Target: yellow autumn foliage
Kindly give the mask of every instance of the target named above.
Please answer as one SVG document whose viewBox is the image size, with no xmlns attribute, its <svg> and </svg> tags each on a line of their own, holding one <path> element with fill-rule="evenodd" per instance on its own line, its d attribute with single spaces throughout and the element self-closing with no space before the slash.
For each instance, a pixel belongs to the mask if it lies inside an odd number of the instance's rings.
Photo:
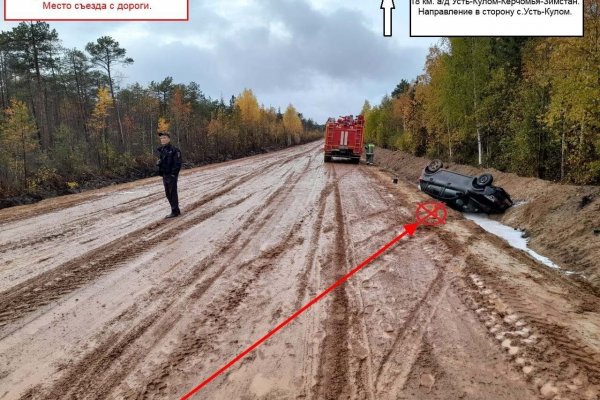
<svg viewBox="0 0 600 400">
<path fill-rule="evenodd" d="M 261 117 L 261 110 L 257 99 L 253 93 L 251 89 L 246 89 L 236 98 L 235 105 L 240 109 L 241 117 L 242 121 L 247 124 L 255 124 L 259 122 Z"/>
</svg>

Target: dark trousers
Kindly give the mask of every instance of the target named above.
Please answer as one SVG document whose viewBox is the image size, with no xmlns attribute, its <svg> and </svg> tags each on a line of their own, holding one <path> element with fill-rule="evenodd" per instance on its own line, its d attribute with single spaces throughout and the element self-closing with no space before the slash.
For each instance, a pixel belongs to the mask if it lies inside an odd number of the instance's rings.
<svg viewBox="0 0 600 400">
<path fill-rule="evenodd" d="M 367 163 L 373 163 L 374 161 L 374 154 L 366 154 L 366 159 Z"/>
<path fill-rule="evenodd" d="M 166 196 L 170 204 L 173 213 L 178 214 L 180 213 L 178 201 L 177 185 L 178 175 L 164 175 L 163 180 L 165 191 Z"/>
</svg>

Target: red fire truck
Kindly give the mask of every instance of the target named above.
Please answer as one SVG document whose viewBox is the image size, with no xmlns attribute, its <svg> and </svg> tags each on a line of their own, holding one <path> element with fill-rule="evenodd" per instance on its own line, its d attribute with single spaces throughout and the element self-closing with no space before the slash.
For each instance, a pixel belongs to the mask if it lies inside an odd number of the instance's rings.
<svg viewBox="0 0 600 400">
<path fill-rule="evenodd" d="M 340 117 L 339 119 L 329 118 L 326 124 L 325 134 L 324 157 L 324 161 L 328 162 L 332 161 L 332 157 L 336 157 L 348 159 L 355 163 L 359 163 L 363 150 L 364 118 L 361 114 L 355 118 L 351 114 L 350 116 Z"/>
</svg>

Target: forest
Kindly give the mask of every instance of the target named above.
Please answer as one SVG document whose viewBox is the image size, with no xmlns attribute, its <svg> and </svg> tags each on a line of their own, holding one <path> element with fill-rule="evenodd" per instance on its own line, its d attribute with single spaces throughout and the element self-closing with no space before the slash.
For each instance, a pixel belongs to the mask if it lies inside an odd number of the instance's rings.
<svg viewBox="0 0 600 400">
<path fill-rule="evenodd" d="M 414 155 L 440 158 L 446 161 L 491 167 L 504 171 L 572 184 L 600 184 L 600 0 L 584 0 L 584 37 L 476 37 L 444 38 L 428 52 L 423 73 L 412 80 L 404 79 L 374 107 L 366 101 L 361 112 L 366 115 L 366 138 L 380 146 L 409 152 Z"/>
<path fill-rule="evenodd" d="M 187 166 L 199 165 L 233 159 L 302 143 L 320 138 L 323 127 L 302 115 L 291 104 L 283 111 L 261 105 L 250 88 L 227 100 L 210 98 L 203 93 L 198 83 L 180 84 L 167 75 L 162 81 L 152 82 L 145 86 L 137 82 L 121 88 L 117 73 L 134 61 L 116 40 L 108 36 L 101 37 L 80 49 L 63 49 L 57 31 L 45 22 L 22 22 L 11 30 L 0 33 L 0 199 L 15 196 L 38 199 L 42 196 L 72 192 L 94 183 L 98 185 L 143 177 L 153 174 L 155 162 L 154 151 L 158 145 L 157 132 L 170 131 L 174 145 L 181 147 Z"/>
<path fill-rule="evenodd" d="M 175 144 L 183 149 L 187 166 L 219 162 L 294 145 L 321 138 L 323 127 L 299 113 L 291 104 L 284 111 L 261 105 L 250 88 L 227 100 L 210 98 L 203 93 L 198 82 L 177 83 L 169 76 L 146 85 L 135 83 L 122 86 L 118 73 L 134 62 L 116 40 L 106 35 L 80 49 L 64 49 L 55 29 L 45 22 L 23 22 L 10 30 L 0 33 L 0 199 L 25 195 L 34 199 L 51 194 L 69 193 L 90 186 L 148 176 L 153 173 L 158 131 L 170 131 Z M 366 101 L 361 112 L 366 118 L 366 139 L 386 148 L 402 150 L 415 155 L 441 158 L 446 161 L 491 167 L 504 171 L 572 184 L 600 184 L 600 0 L 585 0 L 584 5 L 584 37 L 472 37 L 443 38 L 428 51 L 423 73 L 414 78 L 404 79 L 375 106 Z"/>
</svg>

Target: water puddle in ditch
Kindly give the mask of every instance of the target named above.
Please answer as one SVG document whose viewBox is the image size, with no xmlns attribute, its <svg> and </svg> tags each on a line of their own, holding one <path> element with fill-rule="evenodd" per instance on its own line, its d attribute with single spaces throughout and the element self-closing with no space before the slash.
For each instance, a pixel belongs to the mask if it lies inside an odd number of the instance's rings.
<svg viewBox="0 0 600 400">
<path fill-rule="evenodd" d="M 564 271 L 550 259 L 532 250 L 528 246 L 529 239 L 523 236 L 523 232 L 489 218 L 484 214 L 463 213 L 464 217 L 474 222 L 480 226 L 485 230 L 495 235 L 504 239 L 513 247 L 526 252 L 532 257 L 547 266 L 551 268 L 560 270 L 569 275 L 574 273 L 570 271 Z"/>
</svg>

